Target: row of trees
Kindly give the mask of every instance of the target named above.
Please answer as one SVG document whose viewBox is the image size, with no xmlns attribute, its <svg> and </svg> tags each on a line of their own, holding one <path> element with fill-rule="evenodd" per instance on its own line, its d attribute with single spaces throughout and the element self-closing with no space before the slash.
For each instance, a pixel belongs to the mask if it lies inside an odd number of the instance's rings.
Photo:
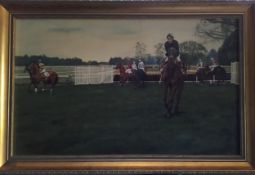
<svg viewBox="0 0 255 175">
<path fill-rule="evenodd" d="M 49 57 L 45 55 L 33 55 L 31 56 L 26 55 L 22 56 L 16 56 L 15 65 L 18 66 L 24 66 L 29 64 L 32 62 L 36 62 L 40 59 L 44 63 L 47 65 L 52 66 L 56 66 L 67 65 L 71 66 L 76 65 L 95 65 L 104 64 L 108 64 L 108 62 L 89 61 L 87 62 L 84 61 L 80 58 L 74 57 L 76 58 L 65 58 L 53 57 Z"/>
<path fill-rule="evenodd" d="M 180 44 L 180 56 L 181 58 L 186 64 L 191 65 L 196 65 L 201 60 L 205 63 L 207 63 L 211 62 L 211 58 L 217 58 L 217 52 L 215 49 L 211 49 L 209 52 L 202 44 L 195 41 L 186 41 L 181 43 Z M 144 43 L 138 42 L 137 41 L 135 49 L 136 47 L 135 57 L 133 58 L 124 58 L 118 57 L 112 58 L 109 60 L 109 64 L 113 64 L 114 65 L 119 63 L 126 64 L 130 63 L 130 61 L 141 59 L 147 64 L 160 64 L 160 63 L 165 56 L 165 52 L 164 43 L 159 43 L 155 45 L 155 54 L 153 55 L 147 54 L 146 50 L 146 46 Z"/>
<path fill-rule="evenodd" d="M 200 60 L 204 63 L 206 64 L 210 64 L 211 62 L 211 58 L 217 58 L 218 54 L 216 50 L 212 49 L 209 51 L 201 44 L 194 41 L 187 41 L 180 44 L 180 48 L 181 52 L 180 55 L 181 58 L 186 64 L 191 65 L 197 65 Z M 139 52 L 139 55 L 136 55 L 136 57 L 130 58 L 126 58 L 118 57 L 110 58 L 109 63 L 111 65 L 115 65 L 119 63 L 126 64 L 128 64 L 133 61 L 138 61 L 136 60 L 141 59 L 148 65 L 160 64 L 161 63 L 163 58 L 164 58 L 165 52 L 163 46 L 164 45 L 160 43 L 155 46 L 156 48 L 156 54 L 154 55 L 146 54 L 146 52 L 142 54 L 141 53 L 143 52 Z"/>
<path fill-rule="evenodd" d="M 217 56 L 219 64 L 224 65 L 228 65 L 232 62 L 234 61 L 238 61 L 240 57 L 240 49 L 239 45 L 240 40 L 239 25 L 239 21 L 237 18 L 233 17 L 225 17 L 227 18 L 219 17 L 213 17 L 215 18 L 210 18 L 202 19 L 198 25 L 197 25 L 195 34 L 204 40 L 205 44 L 206 42 L 223 41 L 223 43 L 217 52 L 218 52 Z"/>
</svg>

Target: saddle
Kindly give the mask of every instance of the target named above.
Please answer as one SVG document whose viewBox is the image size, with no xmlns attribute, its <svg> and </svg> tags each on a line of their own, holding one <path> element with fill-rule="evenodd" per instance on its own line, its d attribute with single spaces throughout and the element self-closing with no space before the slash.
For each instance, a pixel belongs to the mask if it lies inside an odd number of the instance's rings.
<svg viewBox="0 0 255 175">
<path fill-rule="evenodd" d="M 44 71 L 46 72 L 41 72 L 40 75 L 45 82 L 49 77 L 50 75 L 50 72 L 48 71 Z"/>
</svg>

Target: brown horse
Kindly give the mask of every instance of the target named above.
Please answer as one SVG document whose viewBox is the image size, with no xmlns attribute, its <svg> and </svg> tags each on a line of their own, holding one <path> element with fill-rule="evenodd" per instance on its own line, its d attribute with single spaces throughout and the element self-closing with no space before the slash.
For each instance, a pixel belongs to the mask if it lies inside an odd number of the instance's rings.
<svg viewBox="0 0 255 175">
<path fill-rule="evenodd" d="M 117 64 L 116 67 L 116 69 L 118 69 L 120 73 L 120 77 L 119 81 L 121 86 L 123 86 L 127 81 L 131 81 L 136 87 L 144 87 L 144 82 L 146 78 L 146 73 L 141 70 L 132 70 L 132 72 L 131 73 L 127 73 L 125 67 L 121 64 Z"/>
<path fill-rule="evenodd" d="M 214 75 L 214 80 L 217 86 L 218 85 L 223 84 L 226 79 L 227 74 L 225 68 L 220 66 L 216 66 L 212 71 L 213 77 Z"/>
<path fill-rule="evenodd" d="M 213 75 L 209 66 L 207 66 L 199 68 L 196 72 L 196 77 L 197 81 L 200 81 L 198 82 L 203 83 L 207 80 L 211 80 L 213 79 Z"/>
<path fill-rule="evenodd" d="M 48 77 L 44 77 L 40 71 L 39 65 L 38 64 L 34 62 L 24 68 L 26 69 L 24 70 L 28 71 L 30 78 L 30 89 L 33 84 L 34 88 L 35 93 L 36 92 L 38 91 L 38 87 L 41 82 L 42 82 L 44 87 L 42 88 L 44 89 L 48 88 L 52 94 L 54 88 L 58 81 L 58 76 L 56 72 L 52 71 L 48 71 L 49 75 Z"/>
<path fill-rule="evenodd" d="M 164 66 L 162 73 L 162 80 L 164 83 L 164 104 L 167 111 L 166 116 L 166 117 L 170 117 L 174 114 L 180 113 L 179 112 L 179 106 L 180 100 L 184 85 L 184 76 L 180 66 L 179 65 L 175 63 L 175 58 L 173 54 L 171 54 L 167 57 L 169 58 L 167 63 Z"/>
<path fill-rule="evenodd" d="M 221 83 L 223 83 L 226 79 L 226 71 L 223 67 L 219 66 L 214 67 L 212 71 L 211 68 L 208 66 L 204 66 L 206 67 L 199 68 L 196 73 L 197 82 L 198 80 L 200 83 L 204 83 L 205 81 L 206 80 L 210 82 L 210 84 L 215 83 L 218 85 Z"/>
<path fill-rule="evenodd" d="M 128 78 L 129 76 L 126 72 L 126 71 L 125 67 L 121 64 L 117 64 L 116 67 L 116 69 L 118 69 L 120 73 L 119 80 L 120 85 L 123 86 L 124 85 L 127 80 L 128 82 Z"/>
</svg>

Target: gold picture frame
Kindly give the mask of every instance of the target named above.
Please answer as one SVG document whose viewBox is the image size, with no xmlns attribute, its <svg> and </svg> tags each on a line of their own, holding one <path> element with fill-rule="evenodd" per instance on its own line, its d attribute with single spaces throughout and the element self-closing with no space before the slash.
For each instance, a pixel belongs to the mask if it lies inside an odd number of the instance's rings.
<svg viewBox="0 0 255 175">
<path fill-rule="evenodd" d="M 253 172 L 255 169 L 255 97 L 254 91 L 255 87 L 254 69 L 255 61 L 255 54 L 254 50 L 255 44 L 254 25 L 255 13 L 254 3 L 250 2 L 235 1 L 227 2 L 193 2 L 178 3 L 178 1 L 168 2 L 145 1 L 141 2 L 124 1 L 120 2 L 116 1 L 108 2 L 100 1 L 44 1 L 27 1 L 23 2 L 6 0 L 0 2 L 0 100 L 0 171 L 24 171 L 43 170 L 47 171 L 54 170 L 61 170 L 68 171 L 72 170 L 92 171 L 109 173 L 124 173 L 151 172 L 155 173 L 164 172 L 176 172 L 181 171 L 185 172 L 228 171 L 238 171 Z M 65 156 L 49 157 L 45 158 L 37 157 L 25 157 L 18 158 L 12 157 L 10 144 L 12 140 L 11 125 L 12 125 L 11 114 L 12 109 L 11 104 L 13 101 L 11 80 L 13 75 L 12 68 L 12 51 L 13 47 L 12 42 L 12 34 L 14 30 L 14 19 L 17 17 L 21 18 L 26 17 L 32 18 L 36 17 L 59 18 L 90 16 L 90 17 L 103 16 L 122 18 L 126 16 L 139 15 L 148 16 L 153 15 L 159 17 L 170 15 L 176 16 L 181 15 L 208 15 L 206 14 L 219 15 L 241 15 L 243 22 L 242 26 L 243 32 L 243 53 L 244 57 L 243 70 L 243 75 L 244 91 L 243 95 L 244 109 L 244 144 L 245 150 L 243 158 L 230 158 L 226 159 L 222 158 L 213 159 L 195 158 L 191 157 L 180 159 L 167 159 L 133 158 L 124 159 L 121 157 L 110 159 L 104 158 L 96 159 L 92 156 L 89 158 L 78 158 Z"/>
</svg>

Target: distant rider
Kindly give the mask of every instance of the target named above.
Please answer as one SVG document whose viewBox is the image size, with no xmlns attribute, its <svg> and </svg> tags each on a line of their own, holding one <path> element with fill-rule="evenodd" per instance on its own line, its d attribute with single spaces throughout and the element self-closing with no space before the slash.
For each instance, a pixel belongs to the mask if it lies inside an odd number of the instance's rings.
<svg viewBox="0 0 255 175">
<path fill-rule="evenodd" d="M 130 75 L 131 73 L 132 75 L 132 65 L 133 64 L 129 63 L 125 72 L 126 73 Z"/>
<path fill-rule="evenodd" d="M 135 61 L 133 61 L 131 68 L 132 66 L 132 72 L 135 73 L 133 72 L 137 71 L 137 66 Z"/>
<path fill-rule="evenodd" d="M 47 79 L 49 76 L 49 74 L 46 70 L 45 65 L 40 58 L 38 61 L 39 70 L 41 75 L 42 75 L 43 79 Z"/>
<path fill-rule="evenodd" d="M 138 69 L 143 71 L 144 73 L 145 71 L 145 67 L 144 62 L 140 59 L 139 58 Z"/>
</svg>

